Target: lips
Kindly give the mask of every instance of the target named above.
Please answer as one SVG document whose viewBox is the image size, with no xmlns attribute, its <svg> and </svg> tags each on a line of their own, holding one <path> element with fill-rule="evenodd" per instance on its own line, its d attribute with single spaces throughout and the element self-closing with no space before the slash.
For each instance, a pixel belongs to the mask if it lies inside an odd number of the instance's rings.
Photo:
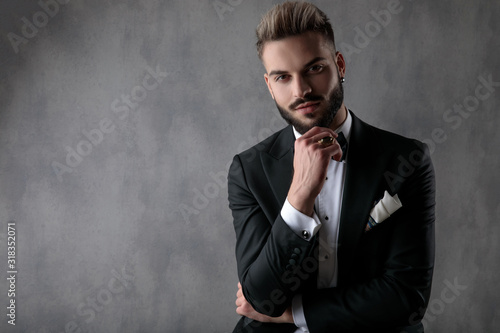
<svg viewBox="0 0 500 333">
<path fill-rule="evenodd" d="M 306 103 L 300 104 L 295 110 L 299 113 L 305 115 L 305 114 L 309 114 L 315 111 L 318 107 L 320 103 L 321 102 L 308 102 Z"/>
</svg>

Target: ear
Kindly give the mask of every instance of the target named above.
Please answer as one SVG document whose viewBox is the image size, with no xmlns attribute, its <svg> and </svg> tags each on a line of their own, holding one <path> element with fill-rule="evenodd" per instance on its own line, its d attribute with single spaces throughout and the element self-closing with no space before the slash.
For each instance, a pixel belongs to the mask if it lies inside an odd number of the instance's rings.
<svg viewBox="0 0 500 333">
<path fill-rule="evenodd" d="M 337 51 L 335 55 L 335 62 L 337 66 L 339 73 L 341 77 L 345 77 L 346 65 L 345 60 L 342 54 L 338 51 Z"/>
<path fill-rule="evenodd" d="M 270 79 L 267 73 L 265 73 L 264 76 L 268 89 L 274 101 L 275 98 L 272 89 L 270 82 Z"/>
</svg>

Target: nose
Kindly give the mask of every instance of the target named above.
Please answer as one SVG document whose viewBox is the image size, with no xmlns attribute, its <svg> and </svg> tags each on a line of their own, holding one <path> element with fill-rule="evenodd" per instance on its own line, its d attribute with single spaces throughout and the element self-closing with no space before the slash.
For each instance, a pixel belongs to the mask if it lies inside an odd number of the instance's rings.
<svg viewBox="0 0 500 333">
<path fill-rule="evenodd" d="M 312 89 L 309 83 L 303 77 L 297 76 L 293 82 L 293 91 L 294 97 L 302 98 L 306 96 L 307 94 L 311 93 Z"/>
</svg>

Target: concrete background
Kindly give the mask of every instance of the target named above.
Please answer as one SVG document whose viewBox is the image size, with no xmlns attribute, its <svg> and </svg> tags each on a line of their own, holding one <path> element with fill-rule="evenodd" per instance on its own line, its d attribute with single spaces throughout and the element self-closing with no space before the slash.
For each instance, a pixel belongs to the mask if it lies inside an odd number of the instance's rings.
<svg viewBox="0 0 500 333">
<path fill-rule="evenodd" d="M 227 204 L 226 171 L 232 156 L 283 126 L 264 84 L 263 71 L 254 48 L 254 30 L 261 15 L 277 1 L 222 0 L 218 1 L 120 1 L 116 0 L 62 1 L 2 1 L 0 8 L 0 264 L 0 332 L 230 332 L 238 319 L 234 304 L 237 280 L 232 222 Z M 337 47 L 347 55 L 346 105 L 368 123 L 430 143 L 437 176 L 437 256 L 432 301 L 424 322 L 430 332 L 494 332 L 500 325 L 498 288 L 499 258 L 499 118 L 500 86 L 485 88 L 482 80 L 500 81 L 499 1 L 490 0 L 400 1 L 322 1 L 314 2 L 330 16 L 336 33 Z M 7 222 L 16 221 L 16 326 L 8 325 Z M 389 7 L 393 12 L 380 23 L 374 18 Z M 463 286 L 451 291 L 449 284 Z"/>
</svg>

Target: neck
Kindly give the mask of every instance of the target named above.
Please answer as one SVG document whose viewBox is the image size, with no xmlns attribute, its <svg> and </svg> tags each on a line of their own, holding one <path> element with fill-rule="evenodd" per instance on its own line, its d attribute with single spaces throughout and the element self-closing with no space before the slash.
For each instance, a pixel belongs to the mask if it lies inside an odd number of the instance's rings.
<svg viewBox="0 0 500 333">
<path fill-rule="evenodd" d="M 338 128 L 344 123 L 347 118 L 347 109 L 344 104 L 343 102 L 342 104 L 334 118 L 330 126 L 330 127 L 332 130 L 336 130 Z"/>
</svg>

